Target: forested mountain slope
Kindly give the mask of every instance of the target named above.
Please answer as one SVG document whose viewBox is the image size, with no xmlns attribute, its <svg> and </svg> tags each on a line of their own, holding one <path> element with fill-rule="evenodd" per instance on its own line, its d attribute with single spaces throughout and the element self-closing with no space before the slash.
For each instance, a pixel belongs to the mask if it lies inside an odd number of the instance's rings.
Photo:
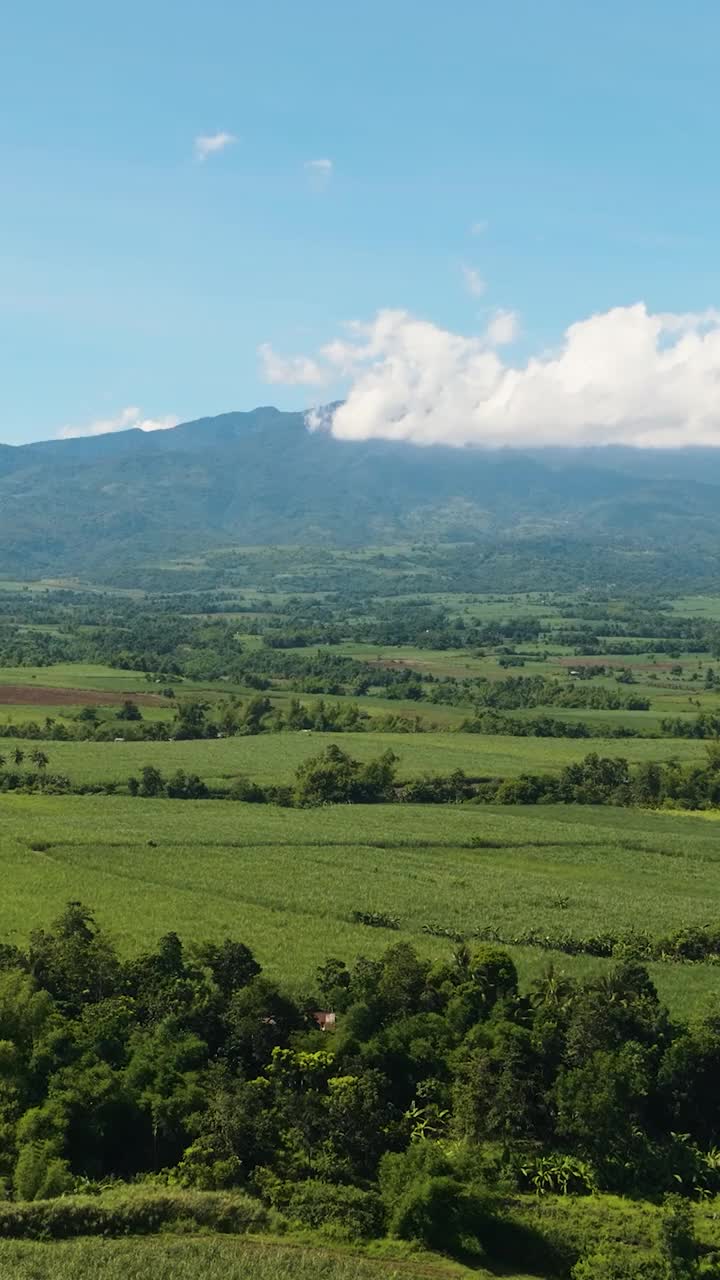
<svg viewBox="0 0 720 1280">
<path fill-rule="evenodd" d="M 96 570 L 102 563 L 150 559 L 230 545 L 288 544 L 356 546 L 408 539 L 487 540 L 554 535 L 653 547 L 682 545 L 712 555 L 720 545 L 720 451 L 649 452 L 615 449 L 520 452 L 416 446 L 378 441 L 350 443 L 306 429 L 303 414 L 260 408 L 248 413 L 231 413 L 152 433 L 136 431 L 0 449 L 0 572 Z"/>
</svg>

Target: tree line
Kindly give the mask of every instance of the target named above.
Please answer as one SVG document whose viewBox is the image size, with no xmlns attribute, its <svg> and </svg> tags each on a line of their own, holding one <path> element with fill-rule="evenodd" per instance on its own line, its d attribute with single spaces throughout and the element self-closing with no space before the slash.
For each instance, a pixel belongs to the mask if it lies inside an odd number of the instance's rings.
<svg viewBox="0 0 720 1280">
<path fill-rule="evenodd" d="M 401 781 L 397 778 L 398 757 L 390 749 L 368 762 L 359 761 L 333 743 L 299 764 L 291 784 L 262 784 L 241 774 L 226 788 L 210 788 L 198 775 L 179 769 L 168 778 L 155 765 L 148 765 L 127 780 L 127 792 L 133 796 L 152 799 L 220 799 L 303 808 L 337 804 L 432 804 L 465 803 L 507 805 L 567 804 L 700 810 L 720 808 L 720 742 L 707 743 L 705 763 L 693 764 L 643 762 L 632 769 L 624 757 L 603 757 L 594 752 L 552 774 L 523 773 L 513 778 L 471 778 L 460 768 L 447 775 L 425 775 Z M 13 766 L 0 757 L 0 791 L 16 790 L 75 793 L 115 793 L 120 785 L 114 782 L 74 784 L 67 776 L 48 772 L 49 757 L 38 749 L 29 756 L 37 768 L 22 772 L 16 763 L 25 757 L 19 750 L 14 753 Z"/>
<path fill-rule="evenodd" d="M 329 702 L 322 698 L 307 703 L 294 696 L 281 705 L 262 693 L 244 700 L 234 695 L 212 703 L 180 697 L 170 704 L 176 709 L 172 720 L 144 720 L 140 707 L 130 698 L 114 713 L 87 705 L 70 722 L 47 715 L 43 720 L 0 722 L 0 738 L 57 741 L 111 741 L 120 736 L 129 741 L 164 741 L 212 738 L 282 732 L 387 733 L 419 733 L 440 731 L 440 726 L 426 716 L 390 712 L 372 713 L 354 702 Z M 478 708 L 454 729 L 443 725 L 442 730 L 496 736 L 584 739 L 677 738 L 706 741 L 720 737 L 720 712 L 704 711 L 693 717 L 662 718 L 658 729 L 630 724 L 610 724 L 600 721 L 564 720 L 546 713 L 521 718 L 492 707 Z M 169 687 L 163 691 L 168 698 L 175 699 L 175 689 Z"/>
<path fill-rule="evenodd" d="M 257 693 L 244 700 L 235 696 L 208 703 L 195 699 L 178 699 L 171 704 L 176 709 L 172 720 L 144 720 L 141 709 L 132 699 L 125 700 L 121 708 L 113 713 L 88 705 L 69 722 L 46 716 L 43 721 L 10 721 L 0 724 L 0 738 L 57 741 L 112 741 L 120 737 L 128 741 L 162 741 L 199 740 L 282 732 L 381 732 L 413 733 L 434 731 L 438 726 L 425 717 L 388 712 L 370 714 L 356 703 L 327 702 L 321 698 L 311 703 L 303 703 L 297 698 L 291 698 L 286 705 L 274 703 L 269 697 Z M 175 698 L 175 691 L 171 687 L 163 692 L 169 697 Z"/>
<path fill-rule="evenodd" d="M 239 775 L 227 790 L 211 791 L 197 778 L 177 771 L 174 786 L 153 766 L 145 766 L 140 778 L 129 779 L 129 792 L 142 797 L 214 798 L 312 808 L 323 805 L 397 803 L 426 804 L 466 803 L 507 805 L 543 803 L 657 808 L 712 809 L 720 807 L 720 743 L 708 743 L 705 764 L 682 766 L 674 760 L 665 764 L 645 762 L 632 769 L 624 757 L 603 757 L 594 752 L 554 774 L 525 773 L 513 778 L 471 778 L 460 768 L 447 775 L 424 775 L 403 781 L 397 778 L 398 757 L 390 749 L 368 763 L 358 761 L 334 743 L 307 759 L 297 768 L 293 784 L 263 784 Z"/>
</svg>

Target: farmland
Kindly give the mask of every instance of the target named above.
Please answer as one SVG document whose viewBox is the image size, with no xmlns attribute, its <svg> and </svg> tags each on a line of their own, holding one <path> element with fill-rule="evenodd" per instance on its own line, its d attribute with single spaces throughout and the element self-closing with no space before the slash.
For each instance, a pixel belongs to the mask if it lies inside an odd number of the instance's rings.
<svg viewBox="0 0 720 1280">
<path fill-rule="evenodd" d="M 151 1275 L 154 1280 L 227 1280 L 392 1280 L 400 1274 L 411 1280 L 461 1280 L 462 1276 L 483 1280 L 492 1273 L 434 1257 L 386 1259 L 305 1243 L 247 1241 L 221 1237 L 189 1240 L 161 1237 L 155 1240 L 79 1241 L 49 1244 L 0 1242 L 0 1276 L 20 1280 L 91 1280 L 144 1280 Z M 531 1280 L 527 1277 L 507 1275 L 507 1280 Z"/>
<path fill-rule="evenodd" d="M 245 774 L 262 783 L 289 783 L 301 763 L 336 742 L 358 759 L 369 760 L 390 749 L 399 757 L 398 776 L 406 778 L 464 770 L 470 777 L 514 776 L 527 771 L 554 772 L 588 754 L 587 740 L 525 738 L 454 733 L 411 734 L 395 733 L 307 733 L 270 734 L 214 740 L 156 742 L 148 741 L 76 742 L 40 741 L 32 743 L 46 751 L 52 768 L 79 783 L 124 783 L 146 763 L 168 771 L 179 768 L 197 773 L 212 786 L 226 784 L 239 774 Z M 643 761 L 666 762 L 674 758 L 683 763 L 700 762 L 704 754 L 703 742 L 679 739 L 631 739 L 621 742 L 601 738 L 592 740 L 592 749 L 606 755 L 621 755 L 632 763 Z"/>
<path fill-rule="evenodd" d="M 4 888 L 0 910 L 0 937 L 22 944 L 31 928 L 48 924 L 64 901 L 79 897 L 93 905 L 99 919 L 128 955 L 147 947 L 172 928 L 189 941 L 241 936 L 273 977 L 291 973 L 299 989 L 310 985 L 316 968 L 331 954 L 351 959 L 362 953 L 377 955 L 391 942 L 403 940 L 440 959 L 451 944 L 424 931 L 429 924 L 468 934 L 488 925 L 509 937 L 530 926 L 542 933 L 565 930 L 585 936 L 602 927 L 620 933 L 641 927 L 655 934 L 717 918 L 720 907 L 720 848 L 715 825 L 698 818 L 548 806 L 537 810 L 448 807 L 342 806 L 306 812 L 219 802 L 141 801 L 119 797 L 6 797 L 3 801 L 2 877 Z M 700 1009 L 718 988 L 718 969 L 714 966 L 658 964 L 651 968 L 663 997 L 681 1014 Z M 511 948 L 524 978 L 530 979 L 547 966 L 549 955 L 530 947 Z M 382 911 L 398 917 L 398 930 L 370 929 L 350 922 L 354 911 Z M 602 963 L 586 958 L 554 957 L 568 971 L 588 972 Z"/>
<path fill-rule="evenodd" d="M 49 774 L 66 777 L 73 788 L 116 788 L 116 796 L 4 796 L 4 884 L 0 929 L 18 941 L 73 896 L 89 900 L 125 951 L 141 948 L 170 927 L 192 938 L 240 932 L 275 974 L 289 946 L 294 973 L 308 983 L 325 950 L 348 956 L 381 950 L 388 937 L 349 922 L 352 912 L 382 910 L 399 919 L 398 935 L 437 956 L 448 944 L 423 932 L 431 924 L 459 934 L 495 927 L 504 938 L 530 931 L 586 935 L 599 925 L 621 934 L 639 923 L 654 932 L 706 923 L 713 916 L 715 826 L 702 820 L 657 813 L 559 807 L 342 807 L 309 812 L 206 801 L 145 802 L 127 797 L 128 779 L 150 766 L 167 775 L 184 770 L 221 795 L 241 776 L 263 786 L 289 786 L 299 767 L 334 743 L 362 763 L 394 752 L 399 781 L 461 773 L 472 779 L 555 774 L 589 754 L 624 758 L 631 769 L 647 764 L 701 766 L 707 757 L 705 741 L 664 731 L 669 718 L 680 727 L 720 707 L 712 656 L 720 641 L 714 597 L 644 604 L 542 592 L 514 595 L 435 592 L 399 599 L 369 596 L 360 611 L 319 591 L 294 592 L 290 590 L 230 590 L 155 599 L 140 592 L 99 595 L 77 583 L 46 583 L 37 591 L 0 590 L 6 619 L 16 613 L 14 640 L 6 621 L 5 653 L 23 659 L 0 666 L 0 719 L 8 735 L 0 744 L 3 759 L 41 752 Z M 552 705 L 514 703 L 505 716 L 513 731 L 463 732 L 479 694 L 531 676 L 545 682 Z M 713 965 L 660 966 L 656 977 L 669 1001 L 696 1008 L 714 985 Z M 365 731 L 289 731 L 282 722 L 296 704 L 311 710 L 322 698 L 341 714 L 356 707 Z M 173 734 L 179 707 L 194 699 L 205 707 L 206 729 L 179 741 Z M 591 737 L 518 735 L 540 715 Z M 266 719 L 244 728 L 241 709 L 256 698 L 260 673 Z M 546 957 L 533 947 L 514 948 L 522 973 L 538 972 Z M 342 556 L 350 575 L 367 575 L 367 556 Z M 211 721 L 234 707 L 235 727 L 218 734 Z M 129 724 L 117 718 L 129 697 L 139 719 Z M 579 971 L 594 963 L 590 957 L 562 957 Z M 29 721 L 36 725 L 30 743 L 14 738 Z M 592 637 L 592 656 L 577 650 L 582 636 Z M 469 848 L 473 835 L 488 839 L 490 848 Z M 646 708 L 613 707 L 618 698 Z M 33 838 L 48 848 L 30 851 Z"/>
<path fill-rule="evenodd" d="M 27 591 L 0 587 L 0 780 L 0 1041 L 8 1008 L 35 1009 L 47 1079 L 23 1058 L 0 1162 L 0 1177 L 18 1202 L 62 1195 L 57 1213 L 75 1213 L 76 1192 L 92 1189 L 91 1207 L 76 1206 L 85 1231 L 106 1195 L 124 1235 L 157 1212 L 119 1205 L 131 1179 L 140 1197 L 158 1186 L 192 1196 L 206 1233 L 207 1195 L 244 1194 L 254 1214 L 272 1212 L 289 1240 L 212 1236 L 106 1242 L 0 1240 L 0 1264 L 20 1277 L 79 1273 L 287 1277 L 413 1274 L 441 1279 L 472 1274 L 568 1275 L 563 1258 L 590 1255 L 607 1226 L 545 1201 L 540 1209 L 534 1179 L 587 1191 L 592 1186 L 654 1198 L 692 1177 L 711 1203 L 720 1186 L 707 1150 L 720 1132 L 711 1095 L 694 1111 L 683 1064 L 711 1048 L 720 976 L 720 753 L 720 607 L 715 597 L 640 602 L 574 593 L 479 594 L 438 591 L 397 599 L 374 590 L 325 591 L 320 561 L 279 590 L 264 586 L 175 593 L 99 593 L 76 582 Z M 462 1186 L 470 1233 L 446 1246 L 462 1261 L 431 1257 L 437 1237 L 400 1213 L 384 1159 L 407 1161 L 402 1181 L 423 1196 L 413 1124 L 423 1133 L 437 1186 Z M 617 1200 L 618 1247 L 661 1250 L 660 1210 L 638 1201 L 632 1222 Z M 512 1229 L 485 1273 L 489 1205 Z M 695 1222 L 706 1253 L 718 1248 L 709 1211 Z M 535 1241 L 532 1267 L 508 1245 L 525 1232 Z M 347 555 L 343 566 L 367 584 L 367 559 Z M 321 1034 L 311 1009 L 336 1015 L 336 1033 Z M 40 1217 L 29 1235 L 54 1232 Z M 596 1076 L 618 1081 L 598 1095 Z"/>
</svg>

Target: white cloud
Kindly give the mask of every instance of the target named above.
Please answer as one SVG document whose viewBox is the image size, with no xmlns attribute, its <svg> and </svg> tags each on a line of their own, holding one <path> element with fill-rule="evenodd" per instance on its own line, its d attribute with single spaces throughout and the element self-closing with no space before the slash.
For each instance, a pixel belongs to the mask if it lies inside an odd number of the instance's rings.
<svg viewBox="0 0 720 1280">
<path fill-rule="evenodd" d="M 327 158 L 319 158 L 306 161 L 304 167 L 306 172 L 309 176 L 313 185 L 317 189 L 324 189 L 329 183 L 333 174 L 333 161 Z"/>
<path fill-rule="evenodd" d="M 495 312 L 486 329 L 486 337 L 489 345 L 494 346 L 509 345 L 515 341 L 519 332 L 519 319 L 516 313 L 512 311 L 499 309 Z"/>
<path fill-rule="evenodd" d="M 486 286 L 485 282 L 476 269 L 466 264 L 462 264 L 461 268 L 466 289 L 472 295 L 476 297 L 480 296 L 485 292 Z"/>
<path fill-rule="evenodd" d="M 315 360 L 304 356 L 285 358 L 276 353 L 268 343 L 261 345 L 258 349 L 262 364 L 262 373 L 267 383 L 293 385 L 321 385 L 329 380 L 329 373 Z"/>
<path fill-rule="evenodd" d="M 370 324 L 351 326 L 350 338 L 329 343 L 310 364 L 319 381 L 349 377 L 350 384 L 344 401 L 332 414 L 329 428 L 338 439 L 387 438 L 425 444 L 515 446 L 624 444 L 641 447 L 720 446 L 720 311 L 710 310 L 697 314 L 653 313 L 640 303 L 596 314 L 570 325 L 556 350 L 539 354 L 516 366 L 502 359 L 496 348 L 517 334 L 517 317 L 501 312 L 492 317 L 485 333 L 468 338 L 398 310 L 381 310 Z M 327 413 L 308 417 L 310 427 L 328 426 Z"/>
<path fill-rule="evenodd" d="M 58 437 L 64 439 L 102 435 L 132 429 L 138 429 L 145 432 L 170 429 L 178 425 L 180 418 L 170 415 L 155 419 L 142 417 L 142 412 L 137 406 L 128 406 L 113 417 L 105 419 L 98 419 L 81 427 L 67 426 L 59 430 Z"/>
<path fill-rule="evenodd" d="M 220 131 L 214 134 L 196 136 L 194 144 L 195 158 L 203 162 L 209 155 L 220 152 L 237 142 L 236 136 L 226 131 Z"/>
</svg>

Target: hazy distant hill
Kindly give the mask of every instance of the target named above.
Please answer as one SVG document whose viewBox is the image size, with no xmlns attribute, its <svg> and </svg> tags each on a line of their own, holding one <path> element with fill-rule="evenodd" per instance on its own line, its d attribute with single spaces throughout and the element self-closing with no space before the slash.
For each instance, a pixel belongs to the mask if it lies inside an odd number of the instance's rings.
<svg viewBox="0 0 720 1280">
<path fill-rule="evenodd" d="M 262 408 L 186 423 L 172 430 L 149 433 L 131 431 L 98 437 L 0 448 L 0 573 L 95 569 L 124 560 L 150 559 L 233 544 L 363 545 L 407 538 L 482 539 L 554 534 L 653 546 L 686 547 L 714 553 L 720 548 L 720 451 L 649 452 L 614 449 L 490 453 L 475 449 L 426 448 L 383 442 L 346 443 L 305 429 L 303 415 Z"/>
</svg>

